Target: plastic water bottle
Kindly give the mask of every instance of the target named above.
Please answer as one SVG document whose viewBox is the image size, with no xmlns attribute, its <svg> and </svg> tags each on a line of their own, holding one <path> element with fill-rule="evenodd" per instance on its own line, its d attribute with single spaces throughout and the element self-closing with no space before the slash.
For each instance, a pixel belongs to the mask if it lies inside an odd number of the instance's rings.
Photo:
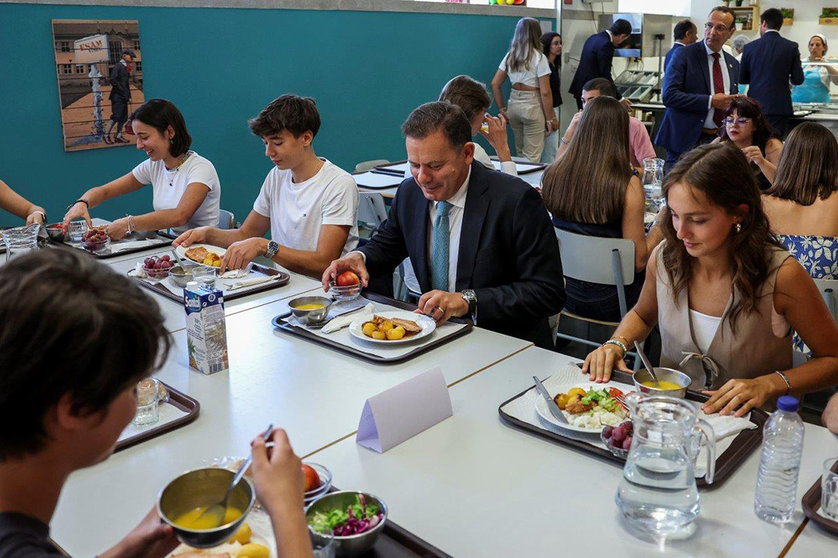
<svg viewBox="0 0 838 558">
<path fill-rule="evenodd" d="M 769 418 L 764 427 L 762 448 L 755 494 L 754 508 L 757 516 L 762 520 L 773 523 L 785 523 L 791 520 L 795 506 L 804 434 L 804 426 L 801 418 L 797 413 L 799 402 L 795 397 L 783 396 L 778 399 L 778 410 Z"/>
</svg>

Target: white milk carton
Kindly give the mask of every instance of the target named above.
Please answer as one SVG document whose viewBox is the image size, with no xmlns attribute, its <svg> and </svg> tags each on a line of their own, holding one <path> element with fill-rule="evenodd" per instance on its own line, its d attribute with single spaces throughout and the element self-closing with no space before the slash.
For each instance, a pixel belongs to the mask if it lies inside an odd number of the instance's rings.
<svg viewBox="0 0 838 558">
<path fill-rule="evenodd" d="M 189 282 L 184 290 L 184 304 L 186 315 L 186 325 L 189 363 L 191 367 L 204 374 L 210 374 L 229 370 L 229 365 L 226 332 L 226 326 L 222 290 L 201 286 L 196 282 Z"/>
</svg>

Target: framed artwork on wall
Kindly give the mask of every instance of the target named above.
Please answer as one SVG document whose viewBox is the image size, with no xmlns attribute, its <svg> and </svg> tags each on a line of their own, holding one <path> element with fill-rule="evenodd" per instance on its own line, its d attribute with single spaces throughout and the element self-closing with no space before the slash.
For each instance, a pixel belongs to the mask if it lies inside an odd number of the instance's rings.
<svg viewBox="0 0 838 558">
<path fill-rule="evenodd" d="M 123 146 L 134 144 L 135 139 L 127 118 L 130 113 L 144 102 L 142 59 L 138 20 L 52 20 L 56 70 L 65 151 L 72 151 Z"/>
</svg>

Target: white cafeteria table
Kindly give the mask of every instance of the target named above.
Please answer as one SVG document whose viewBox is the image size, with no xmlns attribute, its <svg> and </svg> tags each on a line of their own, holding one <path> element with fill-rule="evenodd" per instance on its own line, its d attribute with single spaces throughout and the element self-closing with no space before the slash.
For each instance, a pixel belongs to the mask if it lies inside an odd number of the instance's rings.
<svg viewBox="0 0 838 558">
<path fill-rule="evenodd" d="M 838 442 L 825 428 L 807 424 L 797 510 L 793 523 L 782 528 L 760 521 L 753 512 L 753 497 L 760 452 L 754 452 L 719 488 L 701 491 L 701 512 L 695 533 L 688 539 L 657 544 L 629 534 L 613 499 L 622 474 L 620 466 L 505 426 L 497 414 L 498 405 L 532 385 L 532 374 L 544 377 L 561 368 L 571 358 L 533 346 L 450 388 L 454 416 L 381 455 L 357 445 L 351 437 L 312 455 L 310 459 L 334 470 L 334 482 L 341 488 L 366 490 L 384 499 L 394 521 L 453 556 L 633 556 L 777 556 L 784 549 L 803 519 L 799 500 L 819 473 L 823 459 L 838 452 Z M 798 554 L 802 556 L 835 555 L 835 537 L 819 545 L 817 553 Z"/>
<path fill-rule="evenodd" d="M 205 376 L 187 368 L 185 330 L 174 333 L 176 344 L 158 378 L 201 402 L 200 416 L 195 422 L 117 453 L 101 464 L 73 474 L 65 487 L 52 522 L 52 536 L 74 556 L 90 556 L 109 547 L 132 528 L 152 506 L 161 487 L 184 470 L 202 466 L 214 457 L 244 454 L 251 440 L 270 423 L 287 429 L 296 452 L 303 456 L 355 432 L 365 399 L 439 365 L 449 385 L 532 345 L 528 342 L 498 334 L 479 328 L 402 364 L 372 364 L 274 329 L 269 321 L 288 307 L 281 300 L 228 316 L 227 325 L 231 371 Z M 342 473 L 334 471 L 337 480 Z"/>
</svg>

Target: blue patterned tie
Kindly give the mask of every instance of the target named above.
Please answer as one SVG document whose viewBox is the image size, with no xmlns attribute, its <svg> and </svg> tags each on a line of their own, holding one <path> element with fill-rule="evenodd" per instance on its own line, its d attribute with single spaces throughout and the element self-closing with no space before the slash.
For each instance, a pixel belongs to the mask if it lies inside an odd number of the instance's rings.
<svg viewBox="0 0 838 558">
<path fill-rule="evenodd" d="M 449 224 L 448 213 L 452 205 L 449 201 L 439 201 L 437 205 L 436 217 L 433 225 L 432 236 L 432 288 L 437 290 L 448 291 L 449 246 Z"/>
</svg>

